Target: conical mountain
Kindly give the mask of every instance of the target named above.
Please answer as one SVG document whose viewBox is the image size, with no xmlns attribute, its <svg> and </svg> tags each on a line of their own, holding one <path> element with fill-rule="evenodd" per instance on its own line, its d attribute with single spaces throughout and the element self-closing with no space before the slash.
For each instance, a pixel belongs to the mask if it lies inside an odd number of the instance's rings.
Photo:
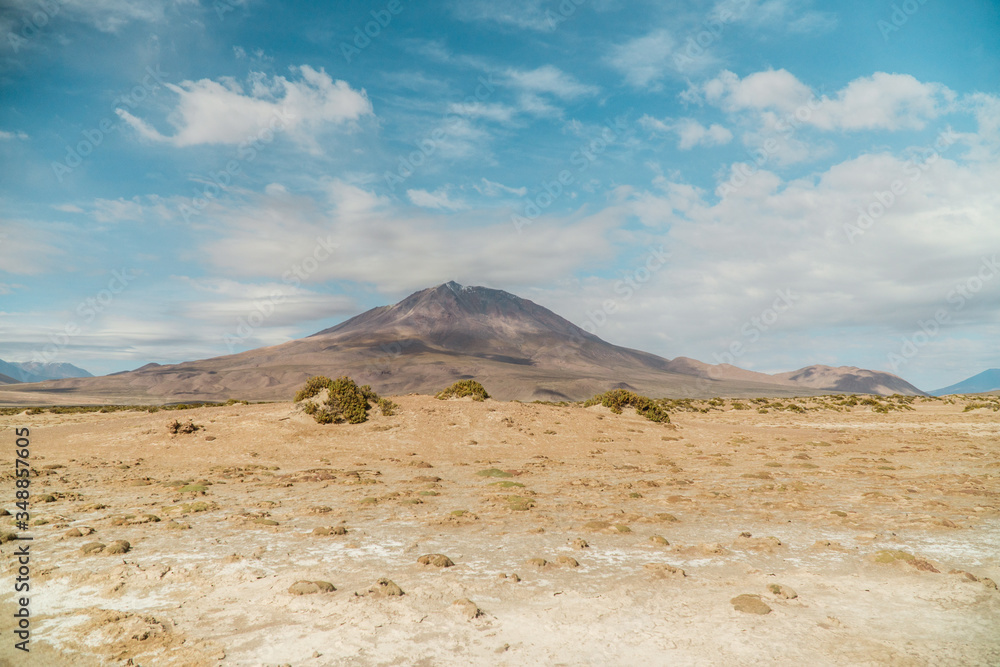
<svg viewBox="0 0 1000 667">
<path fill-rule="evenodd" d="M 450 282 L 415 293 L 393 305 L 375 308 L 307 338 L 227 356 L 172 365 L 149 364 L 134 371 L 97 378 L 76 379 L 17 386 L 17 392 L 58 391 L 64 401 L 91 396 L 131 403 L 236 399 L 261 400 L 288 400 L 307 378 L 314 375 L 350 376 L 384 394 L 435 393 L 457 380 L 473 378 L 483 383 L 495 398 L 529 400 L 579 400 L 616 387 L 631 388 L 651 396 L 727 396 L 786 395 L 823 393 L 823 388 L 799 385 L 793 380 L 680 358 L 672 361 L 651 354 L 610 344 L 538 304 L 501 290 L 464 286 Z"/>
</svg>

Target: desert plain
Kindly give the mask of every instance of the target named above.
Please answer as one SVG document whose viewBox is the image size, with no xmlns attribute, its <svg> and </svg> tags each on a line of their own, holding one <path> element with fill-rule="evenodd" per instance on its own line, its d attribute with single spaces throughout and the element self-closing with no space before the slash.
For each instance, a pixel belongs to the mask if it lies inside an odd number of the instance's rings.
<svg viewBox="0 0 1000 667">
<path fill-rule="evenodd" d="M 0 665 L 295 665 L 1000 665 L 1000 419 L 996 410 L 961 399 L 880 399 L 895 408 L 884 413 L 829 397 L 751 401 L 693 401 L 671 411 L 672 424 L 652 423 L 629 409 L 618 415 L 604 407 L 402 396 L 392 417 L 373 412 L 366 423 L 319 425 L 292 403 L 241 404 L 155 412 L 24 413 L 0 416 L 0 506 L 13 513 L 14 428 L 30 426 L 32 461 L 32 653 L 15 652 L 8 625 L 13 609 L 14 542 L 2 543 Z M 12 531 L 12 517 L 3 516 L 0 532 Z M 194 431 L 171 433 L 175 421 Z"/>
</svg>

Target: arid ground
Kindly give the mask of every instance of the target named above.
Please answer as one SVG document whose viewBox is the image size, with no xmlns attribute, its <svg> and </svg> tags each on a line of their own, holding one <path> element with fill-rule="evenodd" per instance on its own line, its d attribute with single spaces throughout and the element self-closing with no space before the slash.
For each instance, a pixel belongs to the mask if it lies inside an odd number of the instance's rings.
<svg viewBox="0 0 1000 667">
<path fill-rule="evenodd" d="M 602 408 L 395 396 L 400 412 L 356 425 L 319 425 L 290 403 L 209 407 L 177 411 L 0 416 L 0 506 L 13 513 L 13 427 L 30 426 L 32 459 L 39 472 L 32 486 L 32 653 L 14 651 L 8 623 L 14 608 L 12 542 L 2 545 L 0 664 L 27 665 L 775 665 L 1000 665 L 1000 500 L 1000 417 L 991 409 L 963 410 L 966 402 L 916 399 L 912 411 L 873 412 L 865 406 L 835 409 L 821 399 L 803 399 L 806 412 L 738 410 L 729 401 L 708 412 L 674 412 L 670 426 Z M 191 433 L 168 433 L 174 419 L 203 427 Z"/>
</svg>

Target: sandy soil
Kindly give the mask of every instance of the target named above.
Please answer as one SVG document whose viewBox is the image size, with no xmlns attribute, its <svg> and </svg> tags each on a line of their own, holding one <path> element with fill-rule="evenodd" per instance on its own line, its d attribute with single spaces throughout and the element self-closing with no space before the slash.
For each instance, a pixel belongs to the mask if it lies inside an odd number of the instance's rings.
<svg viewBox="0 0 1000 667">
<path fill-rule="evenodd" d="M 13 427 L 30 425 L 35 466 L 33 517 L 46 522 L 32 527 L 33 643 L 29 660 L 13 649 L 6 619 L 0 637 L 0 664 L 33 665 L 827 665 L 1000 665 L 1000 482 L 1000 417 L 989 411 L 962 412 L 962 404 L 916 403 L 916 412 L 876 414 L 865 410 L 759 414 L 753 410 L 674 414 L 672 426 L 605 409 L 402 396 L 397 417 L 375 415 L 366 424 L 320 426 L 287 403 L 160 412 L 0 417 L 0 506 L 13 511 Z M 12 618 L 14 551 L 6 542 L 1 558 L 0 619 Z M 128 541 L 128 553 L 83 553 L 84 545 Z M 169 435 L 166 424 L 176 419 L 204 426 L 193 434 Z M 404 596 L 368 593 L 381 578 L 396 583 Z M 438 553 L 455 564 L 445 568 L 417 560 Z"/>
</svg>

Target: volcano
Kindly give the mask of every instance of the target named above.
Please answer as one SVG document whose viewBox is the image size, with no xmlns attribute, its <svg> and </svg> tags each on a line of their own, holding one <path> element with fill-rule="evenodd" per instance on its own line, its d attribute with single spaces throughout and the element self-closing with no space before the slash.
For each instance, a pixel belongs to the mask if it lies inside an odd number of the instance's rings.
<svg viewBox="0 0 1000 667">
<path fill-rule="evenodd" d="M 672 360 L 608 343 L 541 306 L 505 291 L 450 282 L 415 293 L 393 305 L 378 307 L 308 337 L 278 345 L 220 357 L 171 365 L 149 364 L 137 370 L 103 377 L 69 379 L 0 388 L 0 402 L 24 401 L 26 396 L 59 396 L 61 402 L 90 398 L 130 403 L 149 403 L 230 400 L 288 400 L 310 375 L 349 376 L 382 394 L 435 393 L 459 379 L 477 379 L 496 398 L 506 400 L 580 400 L 613 388 L 628 388 L 654 397 L 763 396 L 809 395 L 869 388 L 871 393 L 921 394 L 920 390 L 894 375 L 847 367 L 836 369 L 816 365 L 774 377 L 725 365 L 714 366 L 682 357 Z"/>
</svg>

